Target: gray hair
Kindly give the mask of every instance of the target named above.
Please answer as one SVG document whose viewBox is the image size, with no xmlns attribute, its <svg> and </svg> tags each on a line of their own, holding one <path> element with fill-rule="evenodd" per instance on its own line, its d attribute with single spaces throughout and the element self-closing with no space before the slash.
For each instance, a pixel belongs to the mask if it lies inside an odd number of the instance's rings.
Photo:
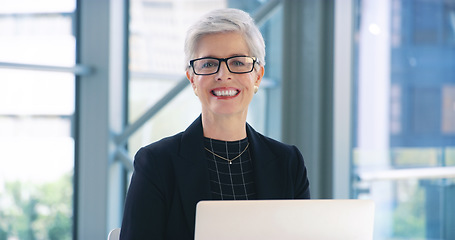
<svg viewBox="0 0 455 240">
<path fill-rule="evenodd" d="M 227 32 L 238 32 L 242 34 L 252 56 L 257 58 L 258 63 L 263 66 L 265 65 L 265 43 L 260 31 L 248 13 L 238 9 L 228 8 L 224 9 L 213 10 L 205 15 L 189 28 L 186 36 L 184 50 L 186 63 L 193 59 L 197 49 L 197 43 L 201 37 L 206 35 Z"/>
</svg>

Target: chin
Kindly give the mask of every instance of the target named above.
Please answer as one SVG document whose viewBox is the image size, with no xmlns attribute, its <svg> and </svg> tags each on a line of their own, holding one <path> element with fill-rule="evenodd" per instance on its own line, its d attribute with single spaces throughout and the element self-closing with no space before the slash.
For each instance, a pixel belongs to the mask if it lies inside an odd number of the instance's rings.
<svg viewBox="0 0 455 240">
<path fill-rule="evenodd" d="M 235 109 L 228 109 L 224 108 L 222 109 L 218 109 L 214 111 L 213 112 L 218 115 L 225 116 L 229 116 L 244 115 L 242 114 L 247 113 L 247 110 L 241 109 L 243 110 Z"/>
</svg>

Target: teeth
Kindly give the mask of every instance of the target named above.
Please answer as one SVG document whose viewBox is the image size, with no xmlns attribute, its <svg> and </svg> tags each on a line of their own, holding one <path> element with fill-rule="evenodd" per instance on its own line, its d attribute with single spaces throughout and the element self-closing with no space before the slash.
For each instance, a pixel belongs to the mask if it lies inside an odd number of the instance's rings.
<svg viewBox="0 0 455 240">
<path fill-rule="evenodd" d="M 229 96 L 234 96 L 239 92 L 236 90 L 223 90 L 219 91 L 213 91 L 214 95 L 219 96 L 224 96 L 231 97 Z"/>
</svg>

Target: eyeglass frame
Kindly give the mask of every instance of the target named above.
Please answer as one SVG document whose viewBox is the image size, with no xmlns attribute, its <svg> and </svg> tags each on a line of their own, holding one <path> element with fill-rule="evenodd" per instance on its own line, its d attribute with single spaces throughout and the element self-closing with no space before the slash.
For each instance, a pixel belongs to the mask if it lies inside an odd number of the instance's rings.
<svg viewBox="0 0 455 240">
<path fill-rule="evenodd" d="M 229 72 L 236 74 L 240 74 L 249 73 L 253 71 L 256 63 L 258 62 L 256 57 L 248 56 L 234 56 L 226 58 L 225 58 L 205 57 L 189 60 L 189 68 L 190 66 L 193 70 L 193 73 L 196 75 L 212 75 L 218 73 L 220 69 L 221 63 L 224 62 Z M 231 71 L 227 62 L 229 59 L 235 58 L 238 57 L 247 57 L 253 59 L 253 62 L 251 70 L 243 72 L 235 72 Z M 218 60 L 219 63 L 218 66 L 217 70 L 215 72 L 207 74 L 204 74 L 196 73 L 193 63 L 198 60 L 202 60 L 203 59 L 213 59 Z"/>
</svg>

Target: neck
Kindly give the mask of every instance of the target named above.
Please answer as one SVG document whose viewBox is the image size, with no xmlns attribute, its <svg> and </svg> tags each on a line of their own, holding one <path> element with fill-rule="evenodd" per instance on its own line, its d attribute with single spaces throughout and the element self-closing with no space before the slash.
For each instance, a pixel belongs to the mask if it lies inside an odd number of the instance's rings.
<svg viewBox="0 0 455 240">
<path fill-rule="evenodd" d="M 247 137 L 246 130 L 246 117 L 240 116 L 239 117 L 235 116 L 224 116 L 220 117 L 208 116 L 203 114 L 202 116 L 203 132 L 205 137 L 219 140 L 228 141 L 235 141 L 243 139 Z"/>
</svg>

